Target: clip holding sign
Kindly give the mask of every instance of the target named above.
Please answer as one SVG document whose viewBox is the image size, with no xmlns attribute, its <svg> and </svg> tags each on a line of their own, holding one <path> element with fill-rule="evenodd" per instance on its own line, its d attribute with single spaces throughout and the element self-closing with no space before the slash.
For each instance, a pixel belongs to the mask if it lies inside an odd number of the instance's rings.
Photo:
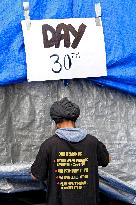
<svg viewBox="0 0 136 205">
<path fill-rule="evenodd" d="M 31 22 L 29 14 L 29 2 L 23 2 L 24 12 L 25 19 L 26 23 L 27 30 L 30 30 L 31 24 Z"/>
<path fill-rule="evenodd" d="M 101 7 L 100 3 L 96 3 L 95 6 L 96 18 L 95 17 L 96 26 L 101 26 L 100 20 L 101 14 Z"/>
</svg>

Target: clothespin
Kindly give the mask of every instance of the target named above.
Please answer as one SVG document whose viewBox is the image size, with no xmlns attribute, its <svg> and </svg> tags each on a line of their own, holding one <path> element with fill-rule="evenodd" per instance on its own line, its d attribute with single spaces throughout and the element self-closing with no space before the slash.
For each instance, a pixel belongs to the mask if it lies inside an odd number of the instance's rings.
<svg viewBox="0 0 136 205">
<path fill-rule="evenodd" d="M 100 3 L 96 3 L 95 6 L 96 19 L 95 17 L 96 26 L 101 26 L 100 18 L 101 16 L 101 7 Z"/>
<path fill-rule="evenodd" d="M 29 14 L 29 2 L 23 2 L 24 12 L 25 19 L 26 23 L 27 30 L 30 30 L 31 24 L 31 22 Z"/>
</svg>

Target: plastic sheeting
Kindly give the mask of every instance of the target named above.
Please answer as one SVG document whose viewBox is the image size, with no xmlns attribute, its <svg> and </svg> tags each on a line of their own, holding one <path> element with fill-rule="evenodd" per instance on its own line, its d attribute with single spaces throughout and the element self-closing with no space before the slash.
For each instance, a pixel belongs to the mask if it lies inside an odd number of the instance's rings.
<svg viewBox="0 0 136 205">
<path fill-rule="evenodd" d="M 108 76 L 106 77 L 95 79 L 90 79 L 102 85 L 113 87 L 136 95 L 136 25 L 136 11 L 136 2 L 132 0 L 100 0 L 102 8 L 102 19 L 103 23 L 105 40 L 107 57 L 107 62 Z M 0 32 L 1 36 L 0 41 L 0 85 L 15 83 L 21 82 L 26 80 L 26 66 L 25 51 L 22 31 L 21 24 L 21 20 L 24 19 L 23 14 L 23 1 L 5 0 L 1 0 L 0 5 Z M 98 0 L 40 0 L 30 0 L 30 15 L 31 19 L 59 18 L 77 18 L 95 17 L 95 4 Z"/>
<path fill-rule="evenodd" d="M 34 190 L 42 190 L 47 191 L 47 186 L 41 182 L 35 181 L 32 180 L 30 174 L 30 164 L 16 164 L 12 165 L 7 165 L 2 167 L 1 165 L 0 170 L 0 193 L 11 193 Z M 131 204 L 136 204 L 136 191 L 129 187 L 122 181 L 115 177 L 114 177 L 103 171 L 99 171 L 100 177 L 100 184 L 99 182 L 100 191 L 104 193 L 109 196 L 109 197 L 114 199 L 119 200 L 130 203 Z"/>
<path fill-rule="evenodd" d="M 110 90 L 106 88 L 102 88 L 84 80 L 72 80 L 67 87 L 64 86 L 64 82 L 62 81 L 38 83 L 27 83 L 3 87 L 0 88 L 0 151 L 1 155 L 0 160 L 0 192 L 13 192 L 23 190 L 39 189 L 39 184 L 33 185 L 29 173 L 29 168 L 35 157 L 42 142 L 53 134 L 55 129 L 55 125 L 51 120 L 49 114 L 49 108 L 54 101 L 66 96 L 80 106 L 81 110 L 81 115 L 78 120 L 77 125 L 87 130 L 90 134 L 94 135 L 106 144 L 109 151 L 112 157 L 112 161 L 108 167 L 100 170 L 100 175 L 104 180 L 101 186 L 102 189 L 114 197 L 131 202 L 132 204 L 136 204 L 134 201 L 136 196 L 136 140 L 135 136 L 136 130 L 136 123 L 135 119 L 136 113 L 136 97 L 120 93 L 114 90 Z"/>
</svg>

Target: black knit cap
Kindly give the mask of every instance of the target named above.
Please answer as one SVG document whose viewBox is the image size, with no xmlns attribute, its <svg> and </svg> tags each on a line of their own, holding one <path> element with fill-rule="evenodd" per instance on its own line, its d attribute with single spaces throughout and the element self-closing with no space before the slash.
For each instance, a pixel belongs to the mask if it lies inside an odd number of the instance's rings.
<svg viewBox="0 0 136 205">
<path fill-rule="evenodd" d="M 57 123 L 64 121 L 62 120 L 67 120 L 76 121 L 80 114 L 80 110 L 79 106 L 74 103 L 70 101 L 65 97 L 66 98 L 63 98 L 59 101 L 54 102 L 50 109 L 50 115 L 52 119 L 53 120 Z"/>
</svg>

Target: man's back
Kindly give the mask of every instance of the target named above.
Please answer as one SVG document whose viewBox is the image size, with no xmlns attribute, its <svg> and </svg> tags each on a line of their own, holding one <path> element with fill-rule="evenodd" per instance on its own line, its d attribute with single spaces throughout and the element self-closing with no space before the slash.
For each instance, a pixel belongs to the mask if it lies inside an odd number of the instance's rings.
<svg viewBox="0 0 136 205">
<path fill-rule="evenodd" d="M 55 135 L 54 136 L 45 141 L 41 146 L 39 152 L 33 165 L 31 169 L 33 175 L 37 178 L 42 181 L 47 180 L 47 185 L 48 189 L 47 194 L 47 205 L 94 205 L 98 204 L 98 187 L 99 183 L 98 174 L 98 166 L 107 166 L 109 159 L 109 155 L 104 144 L 99 141 L 94 137 L 88 134 L 85 138 L 78 142 L 70 142 L 66 140 L 62 139 L 59 136 Z"/>
</svg>

